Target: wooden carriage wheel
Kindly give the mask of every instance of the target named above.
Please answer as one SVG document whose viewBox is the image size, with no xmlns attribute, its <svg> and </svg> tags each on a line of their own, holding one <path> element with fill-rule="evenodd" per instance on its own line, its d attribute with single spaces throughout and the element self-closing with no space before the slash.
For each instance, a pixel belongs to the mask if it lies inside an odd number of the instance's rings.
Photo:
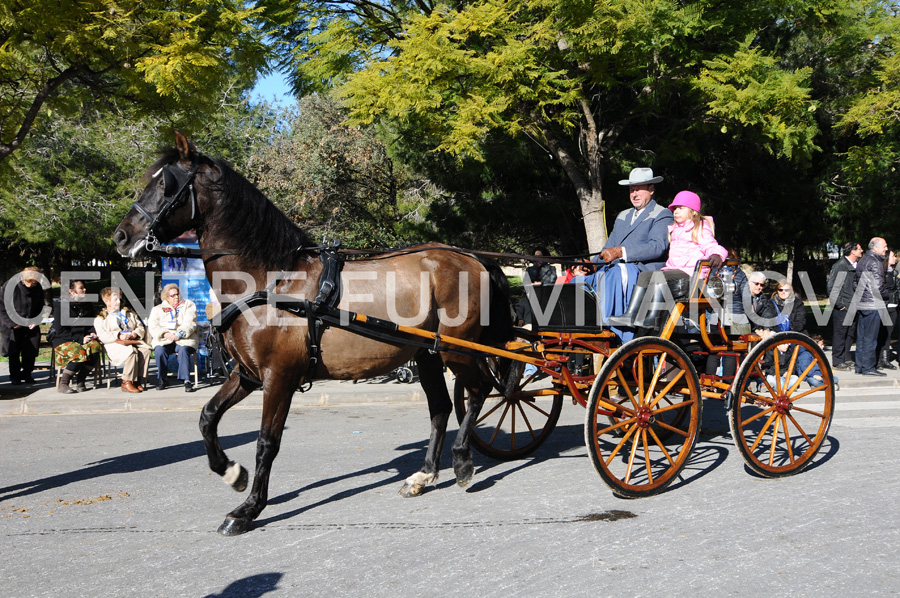
<svg viewBox="0 0 900 598">
<path fill-rule="evenodd" d="M 729 421 L 733 438 L 746 464 L 757 473 L 769 477 L 781 477 L 797 473 L 809 465 L 827 436 L 834 410 L 834 378 L 826 356 L 817 344 L 806 335 L 786 331 L 765 340 L 752 349 L 743 362 L 732 387 L 733 401 Z M 771 357 L 777 349 L 789 362 L 783 365 Z M 804 380 L 814 372 L 815 365 L 820 372 L 822 380 Z M 804 352 L 813 359 L 807 367 L 796 365 L 805 363 Z"/>
<path fill-rule="evenodd" d="M 616 495 L 628 498 L 641 498 L 659 493 L 677 477 L 685 466 L 698 439 L 702 408 L 701 390 L 698 376 L 688 356 L 672 342 L 654 337 L 642 337 L 623 344 L 606 362 L 597 375 L 589 396 L 585 427 L 586 445 L 593 464 L 603 480 Z"/>
<path fill-rule="evenodd" d="M 552 378 L 538 374 L 525 375 L 525 362 L 510 362 L 494 356 L 487 356 L 481 359 L 481 367 L 492 382 L 492 388 L 485 400 L 471 438 L 471 445 L 482 454 L 498 460 L 514 460 L 530 454 L 545 442 L 557 424 L 562 408 L 563 398 L 561 389 L 552 383 Z M 454 405 L 460 423 L 467 411 L 469 400 L 468 390 L 457 380 L 454 387 Z M 511 368 L 512 375 L 516 380 L 509 391 L 505 391 L 500 370 L 501 366 Z"/>
</svg>

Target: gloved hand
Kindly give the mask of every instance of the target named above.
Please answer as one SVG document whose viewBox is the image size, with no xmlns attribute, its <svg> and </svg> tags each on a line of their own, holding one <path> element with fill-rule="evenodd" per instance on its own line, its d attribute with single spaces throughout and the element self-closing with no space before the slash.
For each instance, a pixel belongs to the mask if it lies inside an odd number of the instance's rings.
<svg viewBox="0 0 900 598">
<path fill-rule="evenodd" d="M 723 265 L 724 261 L 722 257 L 717 254 L 712 254 L 709 259 L 709 264 L 710 268 L 715 269 L 719 268 Z"/>
<path fill-rule="evenodd" d="M 600 256 L 606 263 L 610 263 L 616 259 L 622 258 L 623 254 L 623 250 L 621 246 L 604 249 L 604 250 L 600 252 Z"/>
</svg>

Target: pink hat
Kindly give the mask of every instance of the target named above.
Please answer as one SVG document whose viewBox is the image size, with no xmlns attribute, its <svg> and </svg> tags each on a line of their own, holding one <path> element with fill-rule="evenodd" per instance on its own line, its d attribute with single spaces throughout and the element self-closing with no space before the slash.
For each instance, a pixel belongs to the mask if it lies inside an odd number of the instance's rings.
<svg viewBox="0 0 900 598">
<path fill-rule="evenodd" d="M 668 208 L 673 211 L 676 207 L 681 206 L 687 207 L 699 213 L 701 209 L 701 202 L 700 198 L 696 193 L 689 191 L 680 191 L 674 198 Z"/>
</svg>

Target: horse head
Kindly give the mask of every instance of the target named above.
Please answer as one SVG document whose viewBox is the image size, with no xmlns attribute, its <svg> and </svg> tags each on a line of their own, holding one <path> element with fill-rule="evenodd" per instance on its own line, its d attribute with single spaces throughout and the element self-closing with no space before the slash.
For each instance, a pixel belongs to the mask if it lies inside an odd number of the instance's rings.
<svg viewBox="0 0 900 598">
<path fill-rule="evenodd" d="M 203 223 L 199 206 L 202 199 L 197 196 L 203 192 L 194 185 L 196 178 L 215 165 L 199 153 L 193 143 L 181 133 L 176 131 L 176 148 L 153 165 L 145 176 L 149 180 L 140 196 L 115 230 L 113 238 L 120 255 L 133 258 L 151 252 L 162 244 Z"/>
</svg>

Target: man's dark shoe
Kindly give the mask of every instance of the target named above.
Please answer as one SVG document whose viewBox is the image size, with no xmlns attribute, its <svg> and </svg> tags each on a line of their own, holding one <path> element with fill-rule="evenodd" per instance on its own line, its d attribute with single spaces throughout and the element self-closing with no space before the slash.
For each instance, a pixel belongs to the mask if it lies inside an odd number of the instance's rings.
<svg viewBox="0 0 900 598">
<path fill-rule="evenodd" d="M 187 381 L 184 384 L 185 393 L 186 392 L 194 392 L 195 390 L 191 382 Z"/>
<path fill-rule="evenodd" d="M 23 382 L 27 384 L 33 384 L 36 382 L 35 381 L 31 375 L 27 375 L 23 378 Z"/>
<path fill-rule="evenodd" d="M 854 365 L 849 362 L 843 362 L 832 367 L 833 370 L 849 371 L 849 370 L 853 369 Z"/>
<path fill-rule="evenodd" d="M 165 380 L 163 379 L 159 379 L 156 385 L 156 389 L 159 390 L 163 390 L 165 389 L 167 385 Z"/>
<path fill-rule="evenodd" d="M 881 371 L 875 370 L 869 370 L 871 371 L 859 372 L 861 375 L 872 376 L 886 377 L 888 375 L 887 374 Z"/>
</svg>

